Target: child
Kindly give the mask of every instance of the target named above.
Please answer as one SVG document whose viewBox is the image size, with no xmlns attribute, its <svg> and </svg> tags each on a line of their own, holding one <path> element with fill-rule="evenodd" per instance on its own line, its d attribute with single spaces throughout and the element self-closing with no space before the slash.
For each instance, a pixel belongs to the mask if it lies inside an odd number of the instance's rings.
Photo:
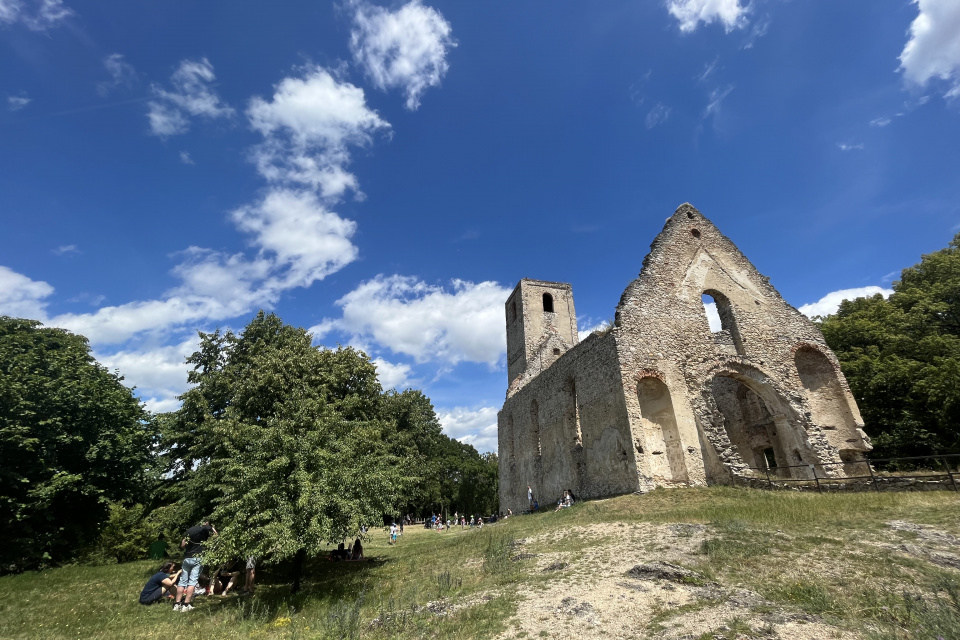
<svg viewBox="0 0 960 640">
<path fill-rule="evenodd" d="M 390 530 L 390 540 L 391 544 L 396 544 L 397 538 L 397 526 L 395 523 L 391 523 Z"/>
</svg>

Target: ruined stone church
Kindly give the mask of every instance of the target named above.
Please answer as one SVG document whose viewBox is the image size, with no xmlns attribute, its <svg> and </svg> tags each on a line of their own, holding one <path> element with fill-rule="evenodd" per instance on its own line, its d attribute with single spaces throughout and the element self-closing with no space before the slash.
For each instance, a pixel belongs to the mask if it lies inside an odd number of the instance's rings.
<svg viewBox="0 0 960 640">
<path fill-rule="evenodd" d="M 871 448 L 858 408 L 836 359 L 817 327 L 783 298 L 726 236 L 690 204 L 684 204 L 669 218 L 651 246 L 638 278 L 626 288 L 616 309 L 614 325 L 579 341 L 571 285 L 523 278 L 506 301 L 507 352 L 509 384 L 506 401 L 498 415 L 501 509 L 526 510 L 528 484 L 542 505 L 555 503 L 568 488 L 580 499 L 647 490 L 659 486 L 730 484 L 752 477 L 806 478 L 857 474 L 854 467 Z M 722 329 L 712 332 L 704 306 L 705 295 L 715 302 Z"/>
</svg>

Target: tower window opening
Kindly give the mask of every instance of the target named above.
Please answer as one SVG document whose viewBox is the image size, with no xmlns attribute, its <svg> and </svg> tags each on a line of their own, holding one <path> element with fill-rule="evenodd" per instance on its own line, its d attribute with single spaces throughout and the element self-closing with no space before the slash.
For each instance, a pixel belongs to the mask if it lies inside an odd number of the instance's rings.
<svg viewBox="0 0 960 640">
<path fill-rule="evenodd" d="M 543 312 L 554 313 L 554 303 L 552 295 L 548 293 L 544 293 L 542 298 L 543 304 Z"/>
</svg>

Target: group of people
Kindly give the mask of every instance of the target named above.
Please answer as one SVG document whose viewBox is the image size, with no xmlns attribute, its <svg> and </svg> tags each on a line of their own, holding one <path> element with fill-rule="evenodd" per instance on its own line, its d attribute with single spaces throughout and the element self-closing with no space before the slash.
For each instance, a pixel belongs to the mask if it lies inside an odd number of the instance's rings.
<svg viewBox="0 0 960 640">
<path fill-rule="evenodd" d="M 360 536 L 353 543 L 346 547 L 344 543 L 339 543 L 338 548 L 330 552 L 328 559 L 332 561 L 351 561 L 364 560 L 364 552 Z"/>
<path fill-rule="evenodd" d="M 559 500 L 555 511 L 559 511 L 560 509 L 572 506 L 576 499 L 571 489 L 566 489 L 564 493 L 563 497 Z M 527 485 L 527 495 L 529 512 L 532 513 L 539 510 L 539 503 L 535 497 L 531 486 Z"/>
<path fill-rule="evenodd" d="M 218 534 L 213 524 L 206 520 L 202 524 L 188 529 L 180 545 L 184 552 L 184 558 L 181 566 L 178 570 L 175 562 L 166 562 L 160 567 L 159 571 L 150 577 L 142 591 L 139 600 L 141 604 L 148 605 L 161 601 L 165 597 L 172 598 L 174 611 L 185 612 L 193 609 L 192 602 L 195 596 L 215 594 L 226 597 L 234 588 L 240 577 L 245 575 L 244 593 L 254 593 L 256 560 L 252 556 L 244 560 L 236 559 L 217 568 L 211 580 L 209 575 L 202 572 L 202 554 L 204 543 Z"/>
</svg>

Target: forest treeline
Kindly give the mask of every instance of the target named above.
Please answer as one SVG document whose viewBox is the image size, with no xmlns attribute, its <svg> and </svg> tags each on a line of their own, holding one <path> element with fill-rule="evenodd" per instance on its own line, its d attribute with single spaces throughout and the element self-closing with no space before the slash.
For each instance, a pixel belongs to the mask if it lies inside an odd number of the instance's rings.
<svg viewBox="0 0 960 640">
<path fill-rule="evenodd" d="M 468 513 L 489 513 L 497 509 L 497 458 L 444 435 L 430 400 L 418 390 L 383 391 L 374 365 L 364 353 L 348 347 L 315 348 L 307 331 L 284 324 L 278 316 L 261 312 L 240 332 L 201 333 L 199 350 L 188 358 L 190 386 L 178 411 L 150 415 L 121 377 L 95 362 L 86 338 L 30 320 L 0 318 L 0 572 L 18 571 L 82 559 L 125 561 L 141 557 L 147 545 L 161 532 L 175 543 L 185 528 L 209 517 L 221 533 L 208 554 L 210 561 L 253 554 L 271 563 L 316 556 L 328 545 L 357 534 L 361 526 L 382 526 L 385 517 L 455 510 Z"/>
<path fill-rule="evenodd" d="M 841 302 L 838 313 L 819 319 L 819 326 L 828 344 L 837 356 L 863 417 L 867 434 L 871 437 L 875 448 L 870 457 L 874 459 L 928 455 L 932 453 L 960 453 L 960 234 L 957 234 L 945 249 L 922 256 L 920 263 L 903 270 L 900 279 L 892 284 L 893 292 L 887 299 L 880 295 Z"/>
</svg>

